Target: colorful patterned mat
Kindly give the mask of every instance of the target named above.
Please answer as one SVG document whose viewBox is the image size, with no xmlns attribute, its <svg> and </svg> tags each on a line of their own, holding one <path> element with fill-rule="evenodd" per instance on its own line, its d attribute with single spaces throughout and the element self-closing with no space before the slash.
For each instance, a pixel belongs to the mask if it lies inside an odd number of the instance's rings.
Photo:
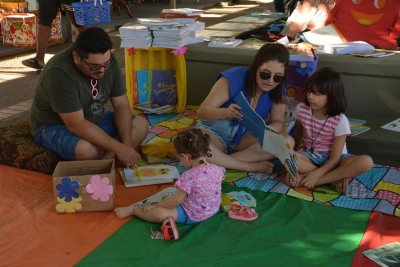
<svg viewBox="0 0 400 267">
<path fill-rule="evenodd" d="M 332 186 L 324 186 L 318 187 L 316 191 L 310 191 L 302 187 L 291 188 L 281 182 L 276 175 L 268 176 L 270 175 L 250 173 L 228 170 L 226 175 L 225 182 L 234 182 L 235 186 L 268 192 L 274 192 L 318 203 L 351 209 L 371 211 L 379 211 L 383 213 L 400 217 L 400 169 L 388 166 L 376 165 L 370 171 L 354 178 L 349 182 L 349 189 L 347 195 L 341 195 L 334 190 Z M 195 126 L 198 117 L 196 112 L 197 106 L 188 106 L 186 110 L 180 114 L 148 114 L 147 117 L 151 126 L 150 133 L 144 142 L 153 143 L 160 141 L 170 142 L 171 138 L 181 131 Z M 184 172 L 184 168 L 179 168 L 180 172 Z"/>
</svg>

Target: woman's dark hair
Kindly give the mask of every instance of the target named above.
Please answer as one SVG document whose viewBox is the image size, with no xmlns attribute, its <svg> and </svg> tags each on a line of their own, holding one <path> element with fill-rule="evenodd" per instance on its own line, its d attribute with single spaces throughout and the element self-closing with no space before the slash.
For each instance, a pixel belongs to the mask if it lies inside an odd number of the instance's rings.
<svg viewBox="0 0 400 267">
<path fill-rule="evenodd" d="M 210 148 L 209 150 L 210 140 L 210 136 L 199 129 L 195 128 L 186 130 L 178 134 L 177 137 L 172 141 L 178 154 L 186 154 L 190 155 L 192 159 L 194 159 L 207 156 L 207 157 L 211 157 Z"/>
<path fill-rule="evenodd" d="M 347 105 L 344 89 L 344 85 L 341 77 L 339 73 L 332 69 L 328 67 L 323 67 L 312 74 L 309 78 L 306 83 L 306 92 L 317 93 L 324 95 L 327 95 L 327 106 L 328 104 L 327 115 L 332 116 L 339 115 L 345 112 Z M 306 97 L 305 104 L 309 107 L 309 103 Z"/>
<path fill-rule="evenodd" d="M 88 54 L 103 54 L 112 48 L 112 42 L 109 36 L 102 28 L 96 27 L 90 27 L 85 30 L 79 34 L 75 42 L 75 52 L 85 59 L 88 58 Z"/>
<path fill-rule="evenodd" d="M 258 68 L 266 62 L 271 61 L 276 61 L 280 63 L 284 64 L 285 68 L 284 79 L 271 91 L 271 95 L 274 103 L 284 103 L 284 98 L 282 90 L 285 83 L 288 68 L 289 60 L 289 52 L 287 48 L 283 45 L 278 43 L 267 43 L 260 48 L 257 53 L 250 67 L 247 82 L 246 91 L 249 97 L 254 97 L 256 92 L 256 80 Z"/>
</svg>

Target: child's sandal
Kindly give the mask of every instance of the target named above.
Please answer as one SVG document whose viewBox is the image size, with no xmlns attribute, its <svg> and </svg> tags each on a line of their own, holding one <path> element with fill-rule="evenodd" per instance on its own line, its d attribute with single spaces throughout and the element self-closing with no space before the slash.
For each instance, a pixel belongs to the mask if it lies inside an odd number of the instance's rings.
<svg viewBox="0 0 400 267">
<path fill-rule="evenodd" d="M 230 219 L 242 221 L 246 221 L 248 222 L 256 220 L 258 217 L 258 213 L 252 208 L 246 206 L 242 206 L 236 203 L 233 203 L 230 207 L 230 209 L 228 213 L 228 216 Z"/>
<path fill-rule="evenodd" d="M 162 226 L 161 225 L 161 230 L 163 234 L 165 240 L 171 240 L 172 238 L 176 240 L 178 240 L 180 239 L 178 229 L 172 217 L 168 217 L 168 218 L 164 220 Z"/>
</svg>

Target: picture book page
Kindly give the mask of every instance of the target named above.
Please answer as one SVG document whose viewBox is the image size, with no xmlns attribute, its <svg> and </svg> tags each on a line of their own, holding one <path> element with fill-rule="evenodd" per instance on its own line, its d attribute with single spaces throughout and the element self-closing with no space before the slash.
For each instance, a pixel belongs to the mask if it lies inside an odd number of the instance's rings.
<svg viewBox="0 0 400 267">
<path fill-rule="evenodd" d="M 241 108 L 239 111 L 243 114 L 243 119 L 241 122 L 246 128 L 250 132 L 255 136 L 261 145 L 262 149 L 272 154 L 278 158 L 293 178 L 295 179 L 298 165 L 298 160 L 295 152 L 293 149 L 283 136 L 266 125 L 263 119 L 253 110 L 248 102 L 242 92 L 236 96 L 234 100 Z"/>
</svg>

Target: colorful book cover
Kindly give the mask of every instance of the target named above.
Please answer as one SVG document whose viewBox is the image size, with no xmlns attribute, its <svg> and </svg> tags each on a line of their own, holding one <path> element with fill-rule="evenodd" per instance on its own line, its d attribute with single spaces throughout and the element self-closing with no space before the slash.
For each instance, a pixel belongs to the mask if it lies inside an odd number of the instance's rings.
<svg viewBox="0 0 400 267">
<path fill-rule="evenodd" d="M 233 192 L 223 193 L 221 195 L 221 208 L 224 212 L 228 212 L 230 208 L 230 206 L 234 203 L 236 203 L 242 206 L 246 206 L 248 207 L 255 208 L 256 206 L 256 200 L 250 193 L 243 191 L 231 191 Z"/>
<path fill-rule="evenodd" d="M 132 102 L 133 104 L 137 104 L 138 102 L 138 87 L 137 80 L 136 71 L 132 71 Z"/>
<path fill-rule="evenodd" d="M 151 99 L 148 99 L 148 89 L 149 91 L 148 82 L 148 70 L 138 70 L 140 71 L 136 71 L 137 84 L 138 100 L 139 103 L 148 101 Z"/>
<path fill-rule="evenodd" d="M 362 119 L 350 118 L 348 118 L 350 125 L 350 126 L 353 125 L 362 125 L 366 123 L 367 121 Z"/>
<path fill-rule="evenodd" d="M 178 179 L 180 177 L 178 169 L 174 166 L 170 165 L 149 165 L 145 166 L 140 166 L 133 170 L 131 169 L 126 169 L 120 168 L 119 172 L 125 186 L 126 187 L 131 187 L 148 185 L 157 184 L 170 183 L 174 181 L 174 179 Z"/>
<path fill-rule="evenodd" d="M 348 118 L 350 126 L 351 134 L 350 136 L 353 137 L 360 134 L 365 132 L 371 129 L 372 128 L 362 125 L 366 123 L 366 120 L 361 119 L 349 118 Z"/>
<path fill-rule="evenodd" d="M 148 84 L 147 97 L 147 101 L 151 101 L 152 97 L 152 80 L 153 70 L 149 70 L 147 71 L 148 73 Z"/>
<path fill-rule="evenodd" d="M 164 104 L 175 105 L 177 101 L 177 92 L 176 75 L 175 71 L 171 70 L 153 70 L 152 72 L 151 101 L 155 103 L 160 103 Z"/>
</svg>

